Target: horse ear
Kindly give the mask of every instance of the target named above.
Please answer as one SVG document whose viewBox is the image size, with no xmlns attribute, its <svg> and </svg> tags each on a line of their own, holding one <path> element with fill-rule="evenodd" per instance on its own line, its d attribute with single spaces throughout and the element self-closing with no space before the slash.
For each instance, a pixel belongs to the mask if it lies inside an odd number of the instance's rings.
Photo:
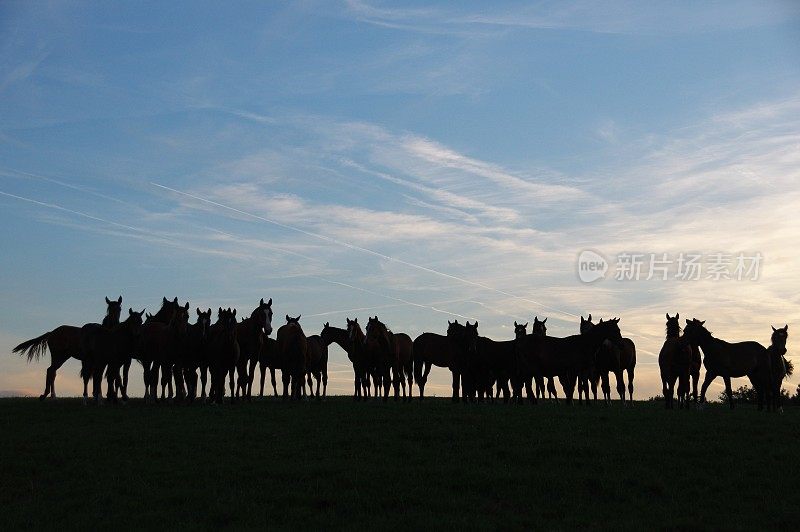
<svg viewBox="0 0 800 532">
<path fill-rule="evenodd" d="M 117 303 L 120 304 L 121 304 L 122 300 L 122 297 L 121 294 L 118 298 Z"/>
<path fill-rule="evenodd" d="M 173 301 L 176 305 L 178 303 L 178 299 L 177 296 L 176 296 Z"/>
<path fill-rule="evenodd" d="M 773 332 L 777 332 L 777 329 L 773 326 L 771 326 L 771 327 L 773 331 Z"/>
<path fill-rule="evenodd" d="M 548 318 L 546 318 L 541 322 L 542 324 L 546 323 L 546 322 Z"/>
<path fill-rule="evenodd" d="M 514 324 L 515 328 L 518 327 L 518 324 L 516 320 L 515 319 Z"/>
<path fill-rule="evenodd" d="M 474 325 L 474 327 L 477 331 L 478 326 L 478 322 L 477 319 Z"/>
<path fill-rule="evenodd" d="M 201 314 L 201 312 L 199 306 L 196 310 L 197 315 L 200 316 Z"/>
<path fill-rule="evenodd" d="M 591 312 L 588 316 L 588 320 L 586 321 L 592 321 L 592 317 Z"/>
<path fill-rule="evenodd" d="M 788 324 L 786 324 L 784 328 L 784 330 L 788 332 Z"/>
<path fill-rule="evenodd" d="M 190 306 L 189 302 L 187 301 L 184 307 L 187 311 L 189 310 Z"/>
<path fill-rule="evenodd" d="M 129 315 L 133 315 L 134 313 L 132 309 L 133 308 L 129 308 Z M 774 326 L 773 329 L 774 331 Z"/>
<path fill-rule="evenodd" d="M 143 309 L 139 314 L 140 316 L 145 313 L 146 309 L 147 308 L 143 308 Z"/>
<path fill-rule="evenodd" d="M 260 302 L 259 306 L 263 306 L 264 305 L 264 301 L 262 297 L 260 300 Z"/>
<path fill-rule="evenodd" d="M 301 315 L 298 315 L 297 319 L 298 323 L 301 317 Z"/>
<path fill-rule="evenodd" d="M 679 313 L 676 313 L 675 319 L 679 319 Z"/>
<path fill-rule="evenodd" d="M 704 320 L 702 321 L 700 321 L 700 325 L 704 325 L 706 321 Z"/>
<path fill-rule="evenodd" d="M 669 320 L 671 319 L 668 313 L 666 313 L 666 319 Z"/>
<path fill-rule="evenodd" d="M 161 303 L 166 304 L 168 303 L 168 299 L 167 301 L 166 297 L 161 298 L 163 299 L 163 302 Z"/>
<path fill-rule="evenodd" d="M 105 297 L 105 300 L 107 304 L 109 304 L 112 302 L 107 298 L 109 297 Z"/>
<path fill-rule="evenodd" d="M 288 314 L 287 313 L 285 317 L 287 322 L 291 321 L 290 320 L 290 318 Z"/>
<path fill-rule="evenodd" d="M 528 322 L 526 322 L 523 327 L 523 328 L 527 328 L 528 324 Z"/>
<path fill-rule="evenodd" d="M 237 313 L 236 309 L 233 309 L 232 314 L 235 319 L 236 316 L 236 311 Z"/>
</svg>

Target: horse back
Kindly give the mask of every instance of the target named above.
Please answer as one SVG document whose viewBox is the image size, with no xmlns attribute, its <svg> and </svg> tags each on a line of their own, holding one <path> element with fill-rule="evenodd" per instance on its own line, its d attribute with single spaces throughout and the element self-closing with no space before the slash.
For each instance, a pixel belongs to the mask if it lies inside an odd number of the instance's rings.
<svg viewBox="0 0 800 532">
<path fill-rule="evenodd" d="M 411 362 L 413 358 L 413 342 L 408 334 L 402 333 L 396 333 L 394 336 L 395 348 L 399 362 L 402 364 L 406 364 Z"/>
<path fill-rule="evenodd" d="M 412 348 L 414 359 L 420 362 L 430 363 L 439 367 L 451 367 L 454 362 L 453 350 L 449 339 L 445 336 L 433 333 L 423 333 L 414 340 Z"/>
</svg>

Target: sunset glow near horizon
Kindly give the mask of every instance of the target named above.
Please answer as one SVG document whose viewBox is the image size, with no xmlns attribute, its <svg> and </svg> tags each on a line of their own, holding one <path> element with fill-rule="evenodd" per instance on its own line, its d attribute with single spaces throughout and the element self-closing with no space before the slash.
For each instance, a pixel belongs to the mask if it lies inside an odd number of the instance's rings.
<svg viewBox="0 0 800 532">
<path fill-rule="evenodd" d="M 636 400 L 661 393 L 656 356 L 664 339 L 665 313 L 703 319 L 716 337 L 731 341 L 756 340 L 768 346 L 772 326 L 789 325 L 789 357 L 800 322 L 800 215 L 800 5 L 793 2 L 615 2 L 513 2 L 375 3 L 345 2 L 252 3 L 227 11 L 211 3 L 63 3 L 3 2 L 0 6 L 0 204 L 2 263 L 0 331 L 0 395 L 40 395 L 50 356 L 30 364 L 10 351 L 18 343 L 61 325 L 102 321 L 106 297 L 123 296 L 123 309 L 157 311 L 163 295 L 202 308 L 234 307 L 247 316 L 262 298 L 272 297 L 276 330 L 285 315 L 299 315 L 306 334 L 318 334 L 325 322 L 344 328 L 345 318 L 377 316 L 398 333 L 445 332 L 448 320 L 478 320 L 480 334 L 496 339 L 513 339 L 513 323 L 548 317 L 548 335 L 577 334 L 580 316 L 621 317 L 620 330 L 637 344 Z M 331 346 L 329 394 L 351 394 L 354 375 L 345 353 Z M 79 363 L 72 359 L 58 372 L 57 395 L 80 395 Z M 450 374 L 434 368 L 427 393 L 449 396 Z M 590 281 L 579 274 L 579 256 L 603 274 Z M 131 396 L 142 396 L 141 368 L 134 363 Z M 689 256 L 700 256 L 697 277 L 681 275 Z M 800 381 L 796 373 L 783 386 L 793 392 Z M 721 389 L 721 378 L 708 394 L 715 399 Z"/>
</svg>

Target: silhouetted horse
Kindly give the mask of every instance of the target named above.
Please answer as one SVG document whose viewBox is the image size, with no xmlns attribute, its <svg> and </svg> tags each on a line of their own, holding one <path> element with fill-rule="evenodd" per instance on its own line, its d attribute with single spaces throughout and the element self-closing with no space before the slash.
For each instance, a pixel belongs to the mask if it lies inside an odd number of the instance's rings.
<svg viewBox="0 0 800 532">
<path fill-rule="evenodd" d="M 365 336 L 356 318 L 351 320 L 347 317 L 347 349 L 348 357 L 353 365 L 354 375 L 354 400 L 362 399 L 366 400 L 369 395 L 369 379 L 370 365 L 367 351 L 365 345 Z"/>
<path fill-rule="evenodd" d="M 140 346 L 137 348 L 136 353 L 133 357 L 141 363 L 143 368 L 143 378 L 145 389 L 145 400 L 156 399 L 156 395 L 149 396 L 148 392 L 150 389 L 150 382 L 153 377 L 153 370 L 155 370 L 155 378 L 157 381 L 158 369 L 154 364 L 154 361 L 149 353 L 147 345 L 151 334 L 160 334 L 156 332 L 150 332 L 162 328 L 157 324 L 166 325 L 170 323 L 177 310 L 180 306 L 176 296 L 172 301 L 168 300 L 164 297 L 162 300 L 162 305 L 158 312 L 154 315 L 148 315 L 142 328 L 140 336 Z M 126 360 L 122 366 L 122 375 L 120 391 L 123 400 L 127 400 L 127 390 L 129 370 L 131 364 L 131 360 Z"/>
<path fill-rule="evenodd" d="M 768 406 L 781 411 L 783 410 L 781 389 L 783 380 L 789 375 L 787 368 L 787 362 L 785 358 L 786 350 L 786 344 L 788 337 L 788 324 L 781 328 L 777 329 L 772 325 L 771 345 L 767 349 L 769 354 L 771 369 L 771 387 L 769 395 Z"/>
<path fill-rule="evenodd" d="M 237 333 L 236 309 L 230 309 L 225 310 L 220 307 L 218 311 L 218 319 L 211 327 L 209 345 L 209 360 L 211 372 L 211 381 L 210 400 L 217 404 L 222 404 L 225 393 L 225 377 L 228 376 L 232 403 L 236 402 L 234 378 L 237 363 L 240 355 Z"/>
<path fill-rule="evenodd" d="M 305 375 L 308 362 L 307 339 L 299 323 L 300 314 L 295 319 L 286 315 L 286 324 L 281 326 L 277 332 L 278 351 L 282 364 L 283 398 L 287 398 L 288 389 L 291 383 L 291 398 L 300 400 L 305 387 Z"/>
<path fill-rule="evenodd" d="M 525 338 L 521 346 L 519 359 L 523 366 L 522 370 L 524 375 L 530 374 L 538 377 L 547 376 L 559 376 L 566 396 L 567 403 L 571 405 L 576 382 L 579 376 L 584 374 L 593 367 L 597 350 L 605 340 L 620 341 L 622 337 L 618 325 L 619 319 L 616 318 L 605 322 L 600 322 L 585 333 L 562 338 L 549 336 L 541 337 L 530 335 Z"/>
<path fill-rule="evenodd" d="M 181 372 L 187 388 L 187 397 L 190 402 L 197 398 L 197 390 L 198 370 L 200 370 L 201 388 L 201 399 L 206 397 L 207 374 L 209 365 L 208 350 L 212 311 L 209 307 L 206 312 L 196 309 L 197 318 L 196 323 L 189 325 L 185 343 L 181 351 L 177 371 Z"/>
<path fill-rule="evenodd" d="M 141 337 L 139 352 L 141 360 L 153 363 L 148 372 L 147 364 L 143 363 L 146 375 L 145 380 L 145 399 L 157 399 L 159 369 L 163 375 L 160 382 L 162 387 L 161 399 L 165 398 L 166 389 L 169 388 L 169 399 L 173 398 L 173 391 L 172 382 L 175 381 L 175 386 L 179 399 L 185 395 L 182 371 L 175 371 L 176 364 L 180 364 L 187 342 L 189 314 L 189 302 L 183 306 L 177 305 L 174 309 L 171 320 L 166 324 L 151 320 L 145 323 Z"/>
<path fill-rule="evenodd" d="M 378 387 L 382 385 L 383 389 L 383 400 L 387 402 L 388 398 L 390 385 L 394 388 L 394 397 L 396 401 L 399 397 L 399 379 L 401 370 L 399 363 L 393 333 L 376 317 L 370 317 L 368 321 L 364 343 L 367 358 L 376 388 L 376 398 L 380 392 Z"/>
<path fill-rule="evenodd" d="M 769 394 L 771 383 L 770 359 L 766 347 L 754 341 L 731 343 L 715 338 L 704 326 L 705 321 L 695 320 L 687 320 L 682 339 L 684 343 L 699 345 L 703 349 L 704 358 L 703 363 L 706 369 L 706 373 L 700 395 L 700 401 L 705 403 L 705 395 L 708 387 L 718 375 L 723 378 L 730 407 L 734 406 L 730 379 L 747 376 L 750 380 L 757 393 L 759 409 L 763 408 L 765 394 Z"/>
<path fill-rule="evenodd" d="M 477 400 L 493 399 L 493 384 L 497 384 L 498 397 L 502 390 L 504 402 L 508 402 L 510 396 L 509 381 L 516 382 L 516 339 L 507 341 L 496 341 L 485 337 L 479 336 L 476 341 L 476 358 L 469 366 L 470 377 L 466 380 L 471 380 L 477 393 Z M 525 328 L 528 324 L 522 325 L 515 323 L 515 335 L 520 334 L 525 337 Z M 473 399 L 471 391 L 467 394 Z"/>
<path fill-rule="evenodd" d="M 535 379 L 536 397 L 544 399 L 545 397 L 545 389 L 547 392 L 547 398 L 551 399 L 558 403 L 557 392 L 554 382 L 554 376 L 547 376 L 547 383 L 545 387 L 544 382 L 544 376 L 539 376 Z M 531 331 L 531 335 L 537 337 L 546 337 L 546 322 L 548 318 L 540 321 L 537 316 L 535 316 Z M 522 334 L 517 334 L 515 329 L 515 336 L 518 340 L 524 337 L 524 327 L 521 332 Z M 591 315 L 589 315 L 589 319 L 591 319 Z"/>
<path fill-rule="evenodd" d="M 143 323 L 142 316 L 145 311 L 135 312 L 129 308 L 129 316 L 125 321 L 116 325 L 110 325 L 104 320 L 105 325 L 95 323 L 86 325 L 81 329 L 82 335 L 82 352 L 84 357 L 81 372 L 85 379 L 91 376 L 93 381 L 93 398 L 96 403 L 100 402 L 102 376 L 105 368 L 107 383 L 107 400 L 117 402 L 116 392 L 121 364 L 130 358 L 138 345 L 138 337 Z M 83 400 L 86 401 L 86 393 Z"/>
<path fill-rule="evenodd" d="M 37 360 L 49 349 L 51 357 L 51 363 L 46 372 L 45 389 L 39 400 L 42 400 L 49 396 L 56 398 L 54 384 L 58 369 L 70 358 L 83 359 L 82 352 L 82 333 L 80 327 L 62 325 L 36 338 L 24 342 L 15 347 L 12 352 L 26 356 L 29 363 L 33 359 Z M 113 325 L 119 321 L 119 309 L 121 305 L 121 298 L 117 301 L 110 301 L 106 296 L 107 312 L 103 322 L 109 325 Z M 85 398 L 87 393 L 85 380 L 84 393 Z"/>
<path fill-rule="evenodd" d="M 410 401 L 413 395 L 413 342 L 409 335 L 404 333 L 394 333 L 394 341 L 399 370 L 399 380 L 404 400 Z M 406 394 L 406 378 L 408 382 L 408 394 Z"/>
<path fill-rule="evenodd" d="M 326 396 L 327 383 L 328 379 L 327 371 L 328 355 L 328 344 L 322 339 L 321 335 L 312 335 L 307 338 L 308 368 L 307 366 L 307 380 L 309 387 L 309 395 L 315 395 L 318 400 Z M 314 389 L 312 382 L 312 375 L 316 381 L 316 393 Z M 322 393 L 320 396 L 320 383 L 322 383 Z"/>
<path fill-rule="evenodd" d="M 251 396 L 253 380 L 255 376 L 255 370 L 265 337 L 272 333 L 272 298 L 266 304 L 262 298 L 258 306 L 252 311 L 250 316 L 237 325 L 237 337 L 240 353 L 237 368 L 238 377 L 237 382 L 236 395 L 238 398 L 240 393 L 249 400 Z"/>
<path fill-rule="evenodd" d="M 259 397 L 263 397 L 264 392 L 265 374 L 268 367 L 271 375 L 271 383 L 273 388 L 274 396 L 278 396 L 276 385 L 275 370 L 280 368 L 278 364 L 280 359 L 277 347 L 277 340 L 269 337 L 265 337 L 259 357 L 260 385 Z"/>
<path fill-rule="evenodd" d="M 677 393 L 680 408 L 688 407 L 689 385 L 689 380 L 692 363 L 692 346 L 680 340 L 681 330 L 678 314 L 671 318 L 667 312 L 666 317 L 666 339 L 659 353 L 658 360 L 665 404 L 668 409 L 674 408 L 673 399 L 676 381 L 678 382 Z"/>
<path fill-rule="evenodd" d="M 414 374 L 420 393 L 420 400 L 424 399 L 424 390 L 431 367 L 435 366 L 449 369 L 452 374 L 452 398 L 455 403 L 459 400 L 460 382 L 465 363 L 464 343 L 449 335 L 442 335 L 426 332 L 418 336 L 413 342 Z M 448 322 L 448 331 L 459 326 L 457 320 L 453 323 Z"/>
</svg>

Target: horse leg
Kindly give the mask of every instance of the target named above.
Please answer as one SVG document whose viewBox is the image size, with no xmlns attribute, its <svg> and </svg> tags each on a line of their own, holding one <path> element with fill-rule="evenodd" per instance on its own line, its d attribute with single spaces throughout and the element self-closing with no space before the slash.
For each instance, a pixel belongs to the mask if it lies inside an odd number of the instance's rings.
<svg viewBox="0 0 800 532">
<path fill-rule="evenodd" d="M 622 404 L 624 407 L 626 400 L 625 386 L 623 373 L 622 369 L 614 371 L 617 385 L 617 390 Z"/>
<path fill-rule="evenodd" d="M 458 371 L 452 369 L 452 401 L 456 403 L 459 402 L 460 375 Z"/>
<path fill-rule="evenodd" d="M 96 368 L 93 368 L 92 375 L 93 399 L 94 403 L 97 405 L 101 404 L 102 389 L 101 391 L 103 370 L 105 366 L 104 364 L 96 364 Z"/>
<path fill-rule="evenodd" d="M 276 384 L 275 369 L 274 367 L 270 367 L 270 372 L 271 384 L 273 388 L 273 391 L 274 397 L 278 397 L 277 387 Z"/>
<path fill-rule="evenodd" d="M 327 397 L 327 383 L 328 381 L 327 364 L 323 369 L 321 373 L 322 384 L 323 386 L 322 396 L 323 398 Z"/>
<path fill-rule="evenodd" d="M 630 367 L 626 369 L 628 380 L 628 385 L 629 403 L 632 407 L 633 403 L 634 379 L 635 367 Z"/>
<path fill-rule="evenodd" d="M 732 410 L 734 407 L 734 403 L 732 393 L 731 382 L 729 376 L 723 375 L 723 379 L 725 386 L 726 394 L 727 394 L 730 407 Z"/>
<path fill-rule="evenodd" d="M 705 376 L 704 381 L 701 387 L 700 396 L 700 403 L 706 403 L 706 397 L 705 399 L 707 389 L 711 383 L 715 379 L 717 375 L 707 370 Z"/>
<path fill-rule="evenodd" d="M 257 357 L 253 357 L 249 362 L 248 375 L 247 374 L 248 379 L 247 386 L 247 394 L 248 400 L 252 395 L 252 388 L 255 376 L 255 370 L 257 362 L 258 362 Z"/>
<path fill-rule="evenodd" d="M 266 372 L 266 364 L 259 362 L 260 382 L 259 397 L 263 397 L 264 393 L 264 388 Z"/>
<path fill-rule="evenodd" d="M 44 400 L 48 395 L 54 399 L 56 398 L 55 388 L 54 385 L 57 372 L 60 367 L 70 358 L 69 355 L 64 355 L 60 353 L 53 354 L 51 350 L 51 363 L 46 372 L 45 392 L 40 396 L 40 400 Z"/>
<path fill-rule="evenodd" d="M 122 376 L 121 393 L 121 397 L 123 401 L 127 401 L 128 399 L 127 389 L 128 385 L 129 370 L 132 362 L 131 358 L 126 358 L 126 359 L 122 366 Z"/>
<path fill-rule="evenodd" d="M 87 362 L 83 361 L 82 360 L 81 365 L 80 375 L 83 381 L 83 404 L 86 405 L 88 404 L 88 383 L 91 377 L 91 371 Z"/>
</svg>

